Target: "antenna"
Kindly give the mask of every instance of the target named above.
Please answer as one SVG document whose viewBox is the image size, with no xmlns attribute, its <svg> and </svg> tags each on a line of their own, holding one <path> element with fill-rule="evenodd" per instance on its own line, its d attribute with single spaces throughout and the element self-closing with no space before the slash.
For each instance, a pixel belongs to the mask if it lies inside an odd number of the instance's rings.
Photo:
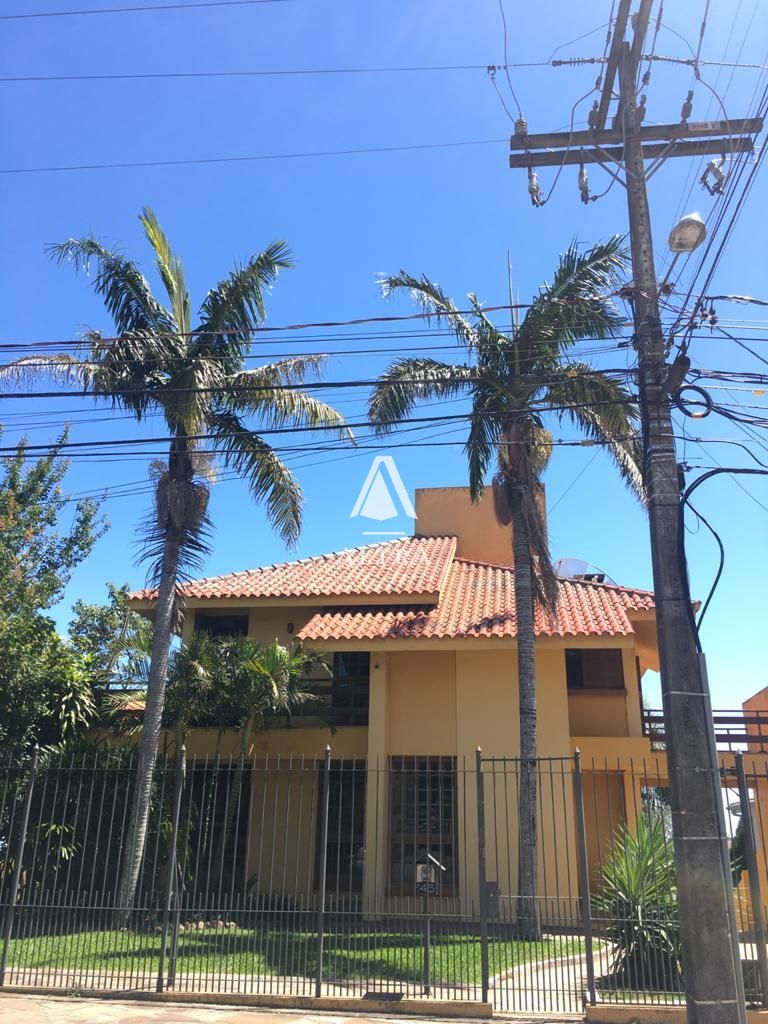
<svg viewBox="0 0 768 1024">
<path fill-rule="evenodd" d="M 508 285 L 509 300 L 511 316 L 511 321 L 514 335 L 519 327 L 519 310 L 515 304 L 519 305 L 519 291 L 516 300 L 513 296 L 512 277 L 512 268 L 510 251 L 508 248 L 507 253 L 507 263 Z"/>
</svg>

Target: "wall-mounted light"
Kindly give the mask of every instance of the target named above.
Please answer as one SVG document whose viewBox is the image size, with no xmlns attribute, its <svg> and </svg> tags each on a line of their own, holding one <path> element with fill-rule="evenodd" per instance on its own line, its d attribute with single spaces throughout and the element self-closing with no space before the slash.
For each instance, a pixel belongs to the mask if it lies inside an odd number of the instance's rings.
<svg viewBox="0 0 768 1024">
<path fill-rule="evenodd" d="M 292 634 L 294 631 L 294 623 L 292 622 L 288 622 L 286 628 L 286 630 L 288 634 Z"/>
</svg>

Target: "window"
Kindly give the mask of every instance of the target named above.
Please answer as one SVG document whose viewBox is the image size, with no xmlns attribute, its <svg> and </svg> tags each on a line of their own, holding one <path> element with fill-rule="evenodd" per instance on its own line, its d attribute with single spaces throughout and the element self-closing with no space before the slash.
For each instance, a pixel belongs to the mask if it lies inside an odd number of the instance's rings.
<svg viewBox="0 0 768 1024">
<path fill-rule="evenodd" d="M 331 762 L 329 777 L 329 805 L 326 880 L 326 891 L 352 896 L 362 893 L 365 840 L 366 761 L 335 760 Z M 319 885 L 322 820 L 318 813 L 315 864 L 315 888 Z M 322 782 L 318 787 L 318 806 L 322 808 Z"/>
<path fill-rule="evenodd" d="M 321 666 L 314 667 L 309 675 L 302 681 L 305 688 L 323 700 L 331 708 L 332 722 L 335 726 L 367 726 L 369 714 L 370 656 L 368 652 L 336 652 L 324 671 Z M 310 702 L 296 708 L 293 714 L 297 717 L 318 717 L 317 705 Z"/>
<path fill-rule="evenodd" d="M 337 652 L 333 655 L 331 697 L 331 705 L 334 711 L 334 720 L 337 724 L 352 725 L 368 725 L 370 677 L 370 654 L 366 652 Z"/>
<path fill-rule="evenodd" d="M 416 896 L 416 865 L 429 863 L 435 867 L 435 895 L 452 895 L 458 891 L 458 843 L 456 825 L 457 810 L 456 773 L 456 758 L 419 756 L 415 757 L 391 757 L 390 762 L 390 792 L 389 883 L 390 895 Z"/>
<path fill-rule="evenodd" d="M 565 649 L 567 689 L 572 690 L 625 690 L 622 649 Z"/>
<path fill-rule="evenodd" d="M 214 637 L 241 636 L 247 635 L 249 623 L 248 614 L 219 615 L 201 612 L 196 612 L 195 617 L 195 633 L 206 633 Z"/>
</svg>

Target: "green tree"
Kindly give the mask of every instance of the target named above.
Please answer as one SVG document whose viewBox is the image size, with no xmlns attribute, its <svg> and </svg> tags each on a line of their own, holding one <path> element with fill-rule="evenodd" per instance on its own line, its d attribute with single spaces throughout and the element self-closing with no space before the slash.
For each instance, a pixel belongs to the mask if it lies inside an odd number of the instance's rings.
<svg viewBox="0 0 768 1024">
<path fill-rule="evenodd" d="M 138 685 L 146 685 L 146 670 L 152 635 L 152 623 L 146 618 L 128 607 L 128 585 L 118 586 L 107 582 L 108 600 L 103 604 L 86 603 L 81 598 L 73 604 L 73 617 L 68 628 L 68 636 L 75 651 L 90 659 L 90 669 L 94 683 L 105 690 L 113 688 L 134 688 Z"/>
<path fill-rule="evenodd" d="M 44 745 L 56 743 L 88 721 L 94 716 L 87 659 L 57 635 L 53 621 L 44 613 L 59 601 L 74 570 L 87 556 L 106 525 L 99 517 L 98 502 L 78 501 L 73 507 L 61 487 L 69 465 L 61 456 L 61 444 L 66 441 L 66 433 L 45 454 L 33 463 L 28 459 L 26 441 L 20 443 L 13 454 L 0 461 L 0 708 L 0 746 L 7 749 L 24 748 L 35 742 Z M 65 512 L 69 527 L 61 529 Z"/>
<path fill-rule="evenodd" d="M 537 935 L 537 722 L 534 609 L 536 602 L 553 615 L 557 599 L 557 581 L 550 564 L 540 478 L 550 458 L 552 437 L 543 422 L 542 413 L 550 408 L 559 421 L 568 420 L 598 443 L 605 443 L 628 484 L 640 493 L 641 485 L 634 405 L 625 387 L 587 364 L 569 358 L 569 349 L 580 339 L 614 337 L 625 322 L 606 296 L 628 262 L 619 239 L 615 238 L 581 253 L 574 243 L 561 258 L 551 283 L 541 288 L 518 327 L 505 334 L 491 322 L 474 293 L 468 295 L 471 313 L 465 316 L 439 286 L 426 277 L 416 278 L 404 271 L 382 280 L 385 297 L 405 289 L 423 309 L 444 318 L 469 358 L 456 365 L 418 356 L 396 360 L 375 384 L 370 401 L 370 418 L 382 433 L 408 417 L 419 400 L 468 397 L 471 407 L 466 448 L 471 498 L 476 502 L 483 495 L 489 471 L 494 464 L 493 492 L 498 522 L 511 526 L 517 625 L 520 763 L 519 926 L 522 935 Z"/>
<path fill-rule="evenodd" d="M 218 655 L 217 641 L 205 634 L 199 634 L 183 645 L 172 648 L 169 656 L 163 726 L 173 732 L 175 752 L 179 750 L 193 726 L 210 724 L 218 698 L 214 686 L 214 676 Z M 147 689 L 139 684 L 109 692 L 104 699 L 105 724 L 126 737 L 138 736 L 142 728 L 147 702 Z M 132 651 L 133 660 L 139 670 L 135 677 L 137 681 L 149 674 L 139 668 L 142 655 L 148 664 L 151 653 L 151 639 L 143 648 L 138 645 Z"/>
<path fill-rule="evenodd" d="M 209 454 L 245 479 L 255 500 L 265 504 L 269 521 L 287 543 L 295 542 L 300 531 L 302 498 L 298 482 L 267 441 L 248 425 L 248 416 L 257 418 L 263 429 L 290 425 L 330 428 L 348 437 L 341 414 L 300 388 L 319 374 L 324 360 L 317 356 L 288 358 L 250 369 L 245 368 L 254 333 L 265 318 L 264 294 L 293 260 L 284 241 L 274 241 L 210 290 L 200 306 L 195 324 L 183 268 L 150 208 L 145 208 L 139 218 L 155 259 L 155 265 L 167 297 L 161 303 L 136 264 L 91 236 L 64 241 L 49 248 L 52 258 L 86 271 L 94 264 L 93 286 L 113 319 L 117 340 L 90 331 L 84 356 L 76 366 L 67 359 L 60 364 L 66 373 L 79 375 L 87 391 L 134 415 L 138 421 L 155 412 L 164 419 L 169 435 L 168 459 L 157 476 L 155 509 L 148 521 L 145 553 L 154 559 L 155 616 L 146 710 L 117 904 L 125 916 L 133 903 L 145 842 L 153 775 L 162 720 L 170 643 L 178 616 L 177 589 L 180 574 L 196 564 L 206 549 Z M 27 363 L 19 363 L 18 373 L 29 372 Z"/>
</svg>

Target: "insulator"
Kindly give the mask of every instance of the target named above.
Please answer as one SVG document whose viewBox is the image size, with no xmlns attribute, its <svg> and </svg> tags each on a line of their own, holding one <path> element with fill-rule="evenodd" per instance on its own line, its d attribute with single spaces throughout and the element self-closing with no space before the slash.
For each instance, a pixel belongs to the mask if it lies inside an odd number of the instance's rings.
<svg viewBox="0 0 768 1024">
<path fill-rule="evenodd" d="M 688 90 L 687 97 L 682 106 L 681 113 L 681 122 L 686 123 L 691 115 L 693 107 L 693 90 Z"/>
<path fill-rule="evenodd" d="M 716 181 L 716 189 L 721 191 L 726 182 L 726 174 L 722 169 L 725 160 L 724 156 L 719 163 L 713 160 L 708 164 L 708 168 L 711 172 Z"/>
<path fill-rule="evenodd" d="M 578 185 L 582 202 L 585 204 L 589 203 L 590 197 L 588 174 L 583 163 L 579 166 L 578 179 Z"/>
<path fill-rule="evenodd" d="M 529 167 L 528 172 L 528 190 L 532 204 L 536 207 L 541 207 L 544 203 L 537 175 L 534 169 Z"/>
<path fill-rule="evenodd" d="M 515 136 L 519 137 L 528 135 L 528 124 L 526 119 L 521 116 L 515 122 Z"/>
<path fill-rule="evenodd" d="M 719 161 L 713 159 L 709 162 L 703 174 L 700 179 L 700 182 L 711 195 L 719 195 L 723 193 L 727 179 L 727 173 L 722 170 L 725 160 L 725 156 Z M 710 176 L 714 179 L 714 184 L 710 184 L 709 180 Z"/>
</svg>

